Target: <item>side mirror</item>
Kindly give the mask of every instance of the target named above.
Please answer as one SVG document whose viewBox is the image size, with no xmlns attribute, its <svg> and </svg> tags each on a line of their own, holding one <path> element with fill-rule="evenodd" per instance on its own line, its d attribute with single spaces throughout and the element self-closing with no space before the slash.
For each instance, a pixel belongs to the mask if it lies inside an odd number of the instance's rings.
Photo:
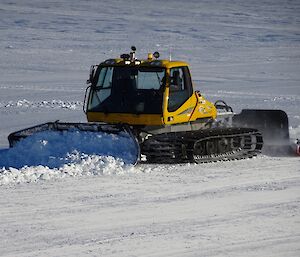
<svg viewBox="0 0 300 257">
<path fill-rule="evenodd" d="M 196 90 L 198 91 L 195 91 L 195 94 L 199 97 L 201 97 L 202 96 L 200 91 Z"/>
<path fill-rule="evenodd" d="M 89 98 L 90 90 L 91 86 L 88 86 L 85 91 L 84 101 L 83 106 L 83 111 L 86 115 L 87 111 L 88 99 Z"/>
<path fill-rule="evenodd" d="M 86 83 L 88 84 L 92 83 L 96 73 L 96 71 L 99 65 L 93 65 L 90 67 L 90 71 L 89 78 Z"/>
</svg>

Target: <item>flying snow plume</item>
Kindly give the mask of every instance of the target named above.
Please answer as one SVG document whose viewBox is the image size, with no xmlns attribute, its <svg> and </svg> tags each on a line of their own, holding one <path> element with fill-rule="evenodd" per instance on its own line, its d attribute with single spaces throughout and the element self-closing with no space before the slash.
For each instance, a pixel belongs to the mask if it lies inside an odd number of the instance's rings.
<svg viewBox="0 0 300 257">
<path fill-rule="evenodd" d="M 14 167 L 4 168 L 0 169 L 0 185 L 6 185 L 20 183 L 28 183 L 54 179 L 61 179 L 67 177 L 89 176 L 98 175 L 104 175 L 121 174 L 135 172 L 134 166 L 130 165 L 126 165 L 122 160 L 109 156 L 86 155 L 84 154 L 75 153 L 69 156 L 72 161 L 67 164 L 65 164 L 58 168 L 50 168 L 47 166 L 38 165 L 40 166 L 25 166 L 19 169 L 13 168 Z"/>
</svg>

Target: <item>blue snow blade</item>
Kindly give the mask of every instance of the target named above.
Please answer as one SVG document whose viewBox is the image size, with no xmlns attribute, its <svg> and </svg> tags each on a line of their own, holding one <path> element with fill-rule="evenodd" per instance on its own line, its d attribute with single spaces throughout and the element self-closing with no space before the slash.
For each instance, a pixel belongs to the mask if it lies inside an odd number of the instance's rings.
<svg viewBox="0 0 300 257">
<path fill-rule="evenodd" d="M 36 166 L 40 165 L 47 166 L 51 168 L 57 168 L 74 161 L 73 155 L 80 156 L 94 155 L 105 156 L 111 156 L 122 161 L 126 164 L 134 165 L 138 162 L 140 154 L 139 144 L 129 128 L 125 126 L 111 125 L 96 123 L 71 123 L 49 122 L 15 132 L 9 135 L 10 148 L 5 150 L 0 151 L 0 167 L 9 167 L 20 168 L 26 166 Z"/>
</svg>

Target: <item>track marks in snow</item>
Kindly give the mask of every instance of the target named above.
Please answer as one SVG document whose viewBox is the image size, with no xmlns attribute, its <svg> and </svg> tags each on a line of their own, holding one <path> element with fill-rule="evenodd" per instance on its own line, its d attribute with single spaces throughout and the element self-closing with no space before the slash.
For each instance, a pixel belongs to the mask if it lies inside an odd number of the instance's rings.
<svg viewBox="0 0 300 257">
<path fill-rule="evenodd" d="M 88 256 L 129 256 L 134 253 L 134 256 L 244 256 L 264 256 L 268 253 L 275 253 L 271 256 L 295 256 L 300 239 L 297 226 L 300 214 L 299 205 L 300 171 L 297 167 L 298 158 L 276 158 L 262 157 L 256 159 L 200 165 L 139 165 L 133 168 L 132 172 L 100 174 L 92 176 L 70 177 L 53 182 L 41 180 L 38 184 L 34 183 L 4 186 L 0 187 L 0 193 L 7 196 L 1 200 L 0 221 L 0 242 L 6 241 L 5 256 L 13 256 L 17 253 L 21 256 L 50 256 L 59 255 L 63 250 L 69 256 L 73 255 Z M 27 242 L 21 244 L 15 242 Z"/>
</svg>

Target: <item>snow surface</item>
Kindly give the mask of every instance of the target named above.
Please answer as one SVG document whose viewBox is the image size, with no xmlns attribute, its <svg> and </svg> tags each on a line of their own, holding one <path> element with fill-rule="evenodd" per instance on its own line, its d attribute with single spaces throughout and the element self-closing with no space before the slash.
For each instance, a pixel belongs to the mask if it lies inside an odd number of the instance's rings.
<svg viewBox="0 0 300 257">
<path fill-rule="evenodd" d="M 121 160 L 101 155 L 100 148 L 94 148 L 98 141 L 94 138 L 83 137 L 76 143 L 89 142 L 88 151 L 57 135 L 53 139 L 61 144 L 57 149 L 48 148 L 51 137 L 23 142 L 17 149 L 8 150 L 7 135 L 13 131 L 48 121 L 86 121 L 82 109 L 84 93 L 90 65 L 129 51 L 130 45 L 137 45 L 139 58 L 158 50 L 163 58 L 182 59 L 190 63 L 195 88 L 210 100 L 224 99 L 237 112 L 244 108 L 284 109 L 288 114 L 290 121 L 290 133 L 293 138 L 300 138 L 300 2 L 296 0 L 285 1 L 267 0 L 241 1 L 191 0 L 149 1 L 127 0 L 77 1 L 1 0 L 0 5 L 0 138 L 0 212 L 0 256 L 290 256 L 300 256 L 300 160 L 296 157 L 278 157 L 262 156 L 247 160 L 196 165 L 140 165 L 133 167 Z M 30 142 L 31 151 L 24 148 Z M 52 157 L 44 154 L 45 147 Z"/>
</svg>

